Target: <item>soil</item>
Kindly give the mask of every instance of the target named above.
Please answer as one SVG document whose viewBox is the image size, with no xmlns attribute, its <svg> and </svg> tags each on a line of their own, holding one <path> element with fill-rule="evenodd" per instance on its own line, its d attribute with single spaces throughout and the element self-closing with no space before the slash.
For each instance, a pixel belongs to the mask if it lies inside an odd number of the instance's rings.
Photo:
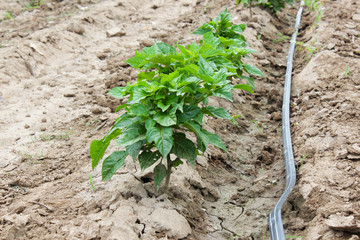
<svg viewBox="0 0 360 240">
<path fill-rule="evenodd" d="M 236 239 L 270 239 L 266 218 L 285 188 L 285 174 L 282 150 L 281 121 L 282 91 L 287 60 L 288 38 L 292 33 L 298 4 L 286 8 L 275 17 L 265 10 L 255 6 L 251 17 L 248 9 L 236 5 L 234 1 L 201 1 L 181 0 L 173 1 L 83 0 L 47 1 L 38 8 L 26 8 L 27 1 L 2 0 L 0 6 L 0 66 L 0 239 Z M 240 115 L 237 126 L 229 121 L 210 118 L 206 119 L 206 129 L 219 134 L 229 150 L 229 155 L 213 147 L 203 156 L 199 156 L 195 167 L 185 164 L 174 170 L 167 195 L 155 190 L 150 170 L 143 172 L 129 159 L 110 181 L 101 182 L 100 167 L 93 172 L 94 192 L 89 181 L 91 170 L 89 151 L 90 141 L 103 137 L 120 113 L 113 112 L 123 100 L 116 100 L 105 94 L 113 87 L 135 82 L 137 72 L 124 62 L 138 50 L 153 44 L 154 40 L 175 44 L 188 44 L 200 38 L 190 33 L 228 7 L 236 24 L 244 23 L 248 26 L 243 35 L 257 52 L 245 61 L 264 71 L 265 77 L 256 79 L 257 93 L 251 94 L 236 90 L 233 94 L 233 102 L 216 99 L 209 100 L 211 105 L 224 107 L 233 115 Z M 306 239 L 360 239 L 360 197 L 359 193 L 360 157 L 360 93 L 360 6 L 357 0 L 325 1 L 322 6 L 323 17 L 315 24 L 316 12 L 306 7 L 300 29 L 294 66 L 291 114 L 293 144 L 298 176 L 297 184 L 283 210 L 283 219 L 286 235 Z M 112 144 L 107 154 L 118 147 Z"/>
</svg>

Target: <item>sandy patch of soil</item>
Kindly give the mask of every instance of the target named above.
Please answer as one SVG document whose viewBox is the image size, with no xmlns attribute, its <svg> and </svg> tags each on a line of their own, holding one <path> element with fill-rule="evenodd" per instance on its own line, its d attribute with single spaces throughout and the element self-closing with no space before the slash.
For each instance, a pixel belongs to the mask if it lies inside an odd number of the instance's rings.
<svg viewBox="0 0 360 240">
<path fill-rule="evenodd" d="M 306 41 L 310 46 L 316 46 L 317 50 L 315 54 L 310 54 L 305 51 L 299 52 L 297 69 L 294 79 L 292 118 L 293 128 L 294 151 L 298 169 L 298 182 L 287 208 L 288 219 L 288 229 L 296 230 L 297 235 L 303 236 L 307 239 L 359 239 L 360 227 L 359 215 L 360 211 L 359 198 L 360 143 L 359 139 L 360 127 L 359 123 L 360 117 L 360 95 L 359 91 L 360 85 L 359 71 L 360 67 L 360 18 L 359 1 L 345 1 L 341 3 L 337 1 L 324 3 L 324 16 L 317 27 L 309 29 L 303 33 L 301 41 Z M 308 62 L 300 61 L 301 57 L 306 55 L 310 56 Z"/>
</svg>

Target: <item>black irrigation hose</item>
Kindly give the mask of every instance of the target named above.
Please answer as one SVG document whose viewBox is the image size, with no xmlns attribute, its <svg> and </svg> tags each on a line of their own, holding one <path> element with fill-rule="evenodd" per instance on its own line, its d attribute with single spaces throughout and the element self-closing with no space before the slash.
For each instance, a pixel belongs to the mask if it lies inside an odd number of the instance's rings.
<svg viewBox="0 0 360 240">
<path fill-rule="evenodd" d="M 302 0 L 300 7 L 297 14 L 295 26 L 295 31 L 292 36 L 290 43 L 285 80 L 283 100 L 282 111 L 282 122 L 283 144 L 284 154 L 286 173 L 286 187 L 281 197 L 268 217 L 268 221 L 272 240 L 285 240 L 285 235 L 282 222 L 281 213 L 281 209 L 296 183 L 296 171 L 294 161 L 290 129 L 290 97 L 291 87 L 292 69 L 296 40 L 301 19 L 302 10 L 303 10 L 304 1 Z"/>
</svg>

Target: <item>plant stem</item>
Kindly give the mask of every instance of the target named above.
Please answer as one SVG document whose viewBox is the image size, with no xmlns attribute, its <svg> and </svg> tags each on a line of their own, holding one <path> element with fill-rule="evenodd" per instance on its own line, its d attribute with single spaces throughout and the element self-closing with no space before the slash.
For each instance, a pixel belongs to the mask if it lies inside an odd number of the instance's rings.
<svg viewBox="0 0 360 240">
<path fill-rule="evenodd" d="M 167 157 L 167 173 L 165 182 L 164 191 L 166 193 L 167 193 L 170 180 L 171 172 L 172 164 L 170 156 L 170 153 Z"/>
<path fill-rule="evenodd" d="M 197 102 L 201 102 L 203 101 L 208 97 L 209 97 L 210 94 L 211 96 L 211 92 L 217 90 L 217 86 L 214 86 L 216 87 L 212 89 L 205 92 L 198 98 Z"/>
<path fill-rule="evenodd" d="M 254 1 L 250 0 L 250 17 L 252 18 L 253 13 L 252 15 L 252 12 L 253 2 Z"/>
</svg>

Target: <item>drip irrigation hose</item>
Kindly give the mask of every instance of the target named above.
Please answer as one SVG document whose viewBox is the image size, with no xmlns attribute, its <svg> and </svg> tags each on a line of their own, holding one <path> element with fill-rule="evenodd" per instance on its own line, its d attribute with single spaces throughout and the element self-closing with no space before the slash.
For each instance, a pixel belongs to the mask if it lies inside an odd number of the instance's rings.
<svg viewBox="0 0 360 240">
<path fill-rule="evenodd" d="M 295 26 L 295 31 L 292 36 L 287 60 L 287 66 L 285 78 L 283 101 L 282 110 L 282 124 L 283 146 L 285 163 L 286 175 L 286 186 L 284 191 L 282 195 L 268 217 L 268 221 L 272 240 L 285 240 L 285 235 L 281 215 L 281 211 L 282 207 L 289 196 L 296 182 L 296 172 L 293 153 L 290 129 L 290 100 L 291 86 L 292 70 L 295 46 L 298 33 L 298 29 L 300 24 L 304 1 L 302 0 L 297 14 Z"/>
</svg>

